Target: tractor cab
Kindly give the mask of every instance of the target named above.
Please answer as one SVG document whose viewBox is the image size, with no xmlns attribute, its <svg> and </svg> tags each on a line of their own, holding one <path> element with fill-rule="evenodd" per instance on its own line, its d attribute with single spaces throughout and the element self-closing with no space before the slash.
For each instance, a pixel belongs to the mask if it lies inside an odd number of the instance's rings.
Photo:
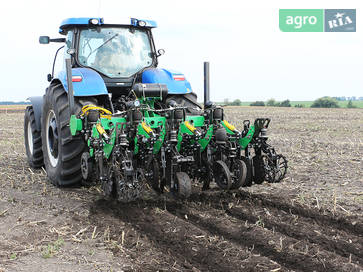
<svg viewBox="0 0 363 272">
<path fill-rule="evenodd" d="M 108 91 L 116 95 L 126 91 L 131 88 L 134 82 L 141 81 L 140 76 L 145 69 L 150 68 L 155 68 L 157 65 L 157 57 L 163 54 L 163 49 L 156 53 L 151 30 L 156 27 L 156 22 L 147 20 L 139 20 L 132 17 L 130 25 L 122 24 L 104 24 L 103 18 L 70 18 L 62 21 L 59 31 L 59 33 L 66 36 L 64 39 L 50 39 L 47 37 L 40 37 L 40 43 L 59 42 L 65 42 L 64 57 L 72 59 L 72 68 L 87 68 L 96 71 L 102 78 Z M 51 75 L 48 79 L 52 80 L 55 75 Z"/>
<path fill-rule="evenodd" d="M 190 84 L 182 73 L 167 69 L 158 69 L 158 57 L 165 53 L 162 49 L 156 51 L 151 30 L 157 26 L 154 21 L 131 18 L 130 24 L 105 24 L 103 18 L 69 18 L 62 21 L 58 32 L 66 38 L 51 39 L 46 36 L 41 36 L 39 40 L 43 45 L 52 42 L 64 42 L 64 59 L 71 59 L 72 67 L 72 79 L 75 97 L 80 96 L 103 96 L 112 95 L 112 101 L 116 109 L 118 99 L 129 94 L 135 83 L 166 85 L 169 93 L 162 99 L 165 106 L 170 99 L 176 101 L 179 105 L 201 108 L 197 101 L 197 96 L 193 92 Z M 59 74 L 54 75 L 54 62 L 53 65 L 53 72 L 48 76 L 48 80 L 55 84 L 61 82 L 64 88 L 68 92 L 65 67 Z"/>
<path fill-rule="evenodd" d="M 59 30 L 60 34 L 66 35 L 66 47 L 65 54 L 71 56 L 73 67 L 81 67 L 93 69 L 100 74 L 109 92 L 115 95 L 123 94 L 130 89 L 144 69 L 157 66 L 157 55 L 152 37 L 151 28 L 157 27 L 154 21 L 139 20 L 132 18 L 130 25 L 114 24 L 104 24 L 103 18 L 71 18 L 66 19 L 62 22 Z"/>
</svg>

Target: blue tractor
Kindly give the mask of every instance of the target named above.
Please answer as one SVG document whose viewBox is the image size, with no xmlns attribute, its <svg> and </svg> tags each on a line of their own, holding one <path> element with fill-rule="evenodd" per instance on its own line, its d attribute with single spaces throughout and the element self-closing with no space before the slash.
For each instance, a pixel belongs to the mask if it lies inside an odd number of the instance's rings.
<svg viewBox="0 0 363 272">
<path fill-rule="evenodd" d="M 63 43 L 55 55 L 52 72 L 48 77 L 49 84 L 43 97 L 30 97 L 31 105 L 25 111 L 24 129 L 26 152 L 30 166 L 36 168 L 44 166 L 49 179 L 57 186 L 71 186 L 82 182 L 88 184 L 101 183 L 105 196 L 113 196 L 122 201 L 128 202 L 138 198 L 146 181 L 160 194 L 166 187 L 178 197 L 186 198 L 191 194 L 192 180 L 199 180 L 205 189 L 209 189 L 209 181 L 214 180 L 220 188 L 230 190 L 264 181 L 277 182 L 285 176 L 287 165 L 286 159 L 267 144 L 266 130 L 270 119 L 257 119 L 253 126 L 246 122 L 242 132 L 224 120 L 223 108 L 205 100 L 204 110 L 197 102 L 197 97 L 183 73 L 158 68 L 158 58 L 165 52 L 155 48 L 151 30 L 157 26 L 154 21 L 131 18 L 130 24 L 105 24 L 103 18 L 69 18 L 62 22 L 58 32 L 66 37 L 53 39 L 43 35 L 38 40 L 43 45 L 52 42 Z M 64 49 L 64 69 L 54 76 L 54 66 L 59 50 Z"/>
</svg>

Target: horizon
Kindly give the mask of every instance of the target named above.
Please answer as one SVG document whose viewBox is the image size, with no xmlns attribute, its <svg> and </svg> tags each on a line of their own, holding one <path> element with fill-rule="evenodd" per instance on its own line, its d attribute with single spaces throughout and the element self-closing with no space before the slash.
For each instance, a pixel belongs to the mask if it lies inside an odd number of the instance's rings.
<svg viewBox="0 0 363 272">
<path fill-rule="evenodd" d="M 211 102 L 220 103 L 228 103 L 232 102 L 236 100 L 240 100 L 241 103 L 257 102 L 260 101 L 266 102 L 272 99 L 273 100 L 274 100 L 277 102 L 282 102 L 288 100 L 291 102 L 312 102 L 320 98 L 324 98 L 323 97 L 315 98 L 317 99 L 307 100 L 291 100 L 287 98 L 287 99 L 278 100 L 272 97 L 272 98 L 267 99 L 263 100 L 250 100 L 248 101 L 242 100 L 238 98 L 231 100 L 227 98 L 222 101 L 218 101 L 218 100 Z M 363 101 L 363 96 L 361 97 L 354 97 L 356 96 L 349 97 L 341 96 L 339 97 L 330 97 L 335 99 L 338 101 L 353 101 L 351 102 L 358 101 Z M 14 103 L 20 103 L 24 102 L 29 103 L 27 99 L 23 100 L 0 100 L 0 104 L 3 103 L 7 102 Z M 342 98 L 344 97 L 345 99 L 346 100 L 342 100 L 336 98 Z M 203 104 L 203 101 L 199 101 L 197 102 Z"/>
</svg>

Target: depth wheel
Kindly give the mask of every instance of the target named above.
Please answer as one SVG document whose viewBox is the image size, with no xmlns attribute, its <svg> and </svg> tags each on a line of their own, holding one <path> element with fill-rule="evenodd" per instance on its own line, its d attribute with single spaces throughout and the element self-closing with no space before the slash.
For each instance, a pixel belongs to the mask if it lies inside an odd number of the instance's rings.
<svg viewBox="0 0 363 272">
<path fill-rule="evenodd" d="M 215 181 L 220 188 L 224 190 L 229 190 L 231 187 L 232 183 L 232 179 L 230 171 L 224 161 L 219 160 L 217 161 L 216 161 L 213 168 L 213 172 Z"/>
<path fill-rule="evenodd" d="M 286 175 L 288 166 L 287 165 L 287 159 L 282 155 L 277 155 L 276 163 L 275 176 L 274 182 L 280 182 L 285 176 Z"/>
<path fill-rule="evenodd" d="M 242 187 L 252 186 L 252 160 L 249 159 L 245 157 L 241 157 L 241 160 L 245 163 L 247 171 L 246 175 L 246 179 L 244 183 L 242 183 Z"/>
<path fill-rule="evenodd" d="M 232 180 L 231 189 L 237 189 L 242 186 L 246 186 L 247 167 L 244 161 L 236 159 L 234 160 L 233 160 L 231 168 Z"/>
<path fill-rule="evenodd" d="M 256 184 L 261 184 L 264 182 L 265 178 L 265 170 L 264 163 L 262 159 L 262 156 L 254 156 L 253 159 L 253 167 L 254 171 L 253 180 Z"/>
<path fill-rule="evenodd" d="M 37 130 L 35 120 L 34 111 L 32 106 L 28 106 L 25 111 L 24 120 L 24 133 L 25 147 L 28 161 L 29 165 L 33 168 L 39 168 L 44 165 L 43 158 L 42 145 L 41 136 L 41 132 Z"/>
<path fill-rule="evenodd" d="M 275 181 L 275 173 L 276 169 L 274 163 L 270 157 L 266 155 L 262 156 L 262 158 L 264 163 L 265 173 L 265 180 L 270 183 L 274 183 Z"/>
<path fill-rule="evenodd" d="M 190 178 L 187 173 L 183 172 L 176 172 L 175 177 L 175 182 L 173 191 L 176 196 L 181 199 L 187 199 L 191 194 L 191 182 Z"/>
<path fill-rule="evenodd" d="M 147 168 L 147 181 L 156 192 L 161 192 L 160 177 L 159 167 L 158 163 L 156 159 L 153 159 L 150 163 Z"/>
<path fill-rule="evenodd" d="M 96 181 L 95 176 L 94 165 L 93 161 L 90 156 L 89 152 L 84 152 L 81 157 L 81 165 L 82 181 L 82 185 L 87 186 L 87 187 L 93 185 L 95 182 Z"/>
</svg>

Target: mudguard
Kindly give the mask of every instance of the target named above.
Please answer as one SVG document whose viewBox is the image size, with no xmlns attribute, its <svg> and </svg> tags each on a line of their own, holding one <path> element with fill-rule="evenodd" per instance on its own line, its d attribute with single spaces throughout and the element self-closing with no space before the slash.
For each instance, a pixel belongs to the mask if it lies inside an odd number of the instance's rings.
<svg viewBox="0 0 363 272">
<path fill-rule="evenodd" d="M 91 69 L 87 68 L 72 68 L 73 87 L 74 91 L 74 96 L 88 96 L 109 95 L 105 84 L 101 76 L 95 71 Z M 58 78 L 52 80 L 60 80 L 66 92 L 68 92 L 68 87 L 66 77 L 66 71 L 62 71 L 58 73 Z"/>
<path fill-rule="evenodd" d="M 155 83 L 166 84 L 168 88 L 168 94 L 184 94 L 191 93 L 192 89 L 190 83 L 186 80 L 184 75 L 178 72 L 165 69 L 152 68 L 145 70 L 142 74 L 142 83 Z"/>
<path fill-rule="evenodd" d="M 36 128 L 39 133 L 41 130 L 41 119 L 43 103 L 43 97 L 41 96 L 32 96 L 34 97 L 30 97 L 26 100 L 30 100 L 31 103 L 33 108 L 35 120 Z"/>
</svg>

